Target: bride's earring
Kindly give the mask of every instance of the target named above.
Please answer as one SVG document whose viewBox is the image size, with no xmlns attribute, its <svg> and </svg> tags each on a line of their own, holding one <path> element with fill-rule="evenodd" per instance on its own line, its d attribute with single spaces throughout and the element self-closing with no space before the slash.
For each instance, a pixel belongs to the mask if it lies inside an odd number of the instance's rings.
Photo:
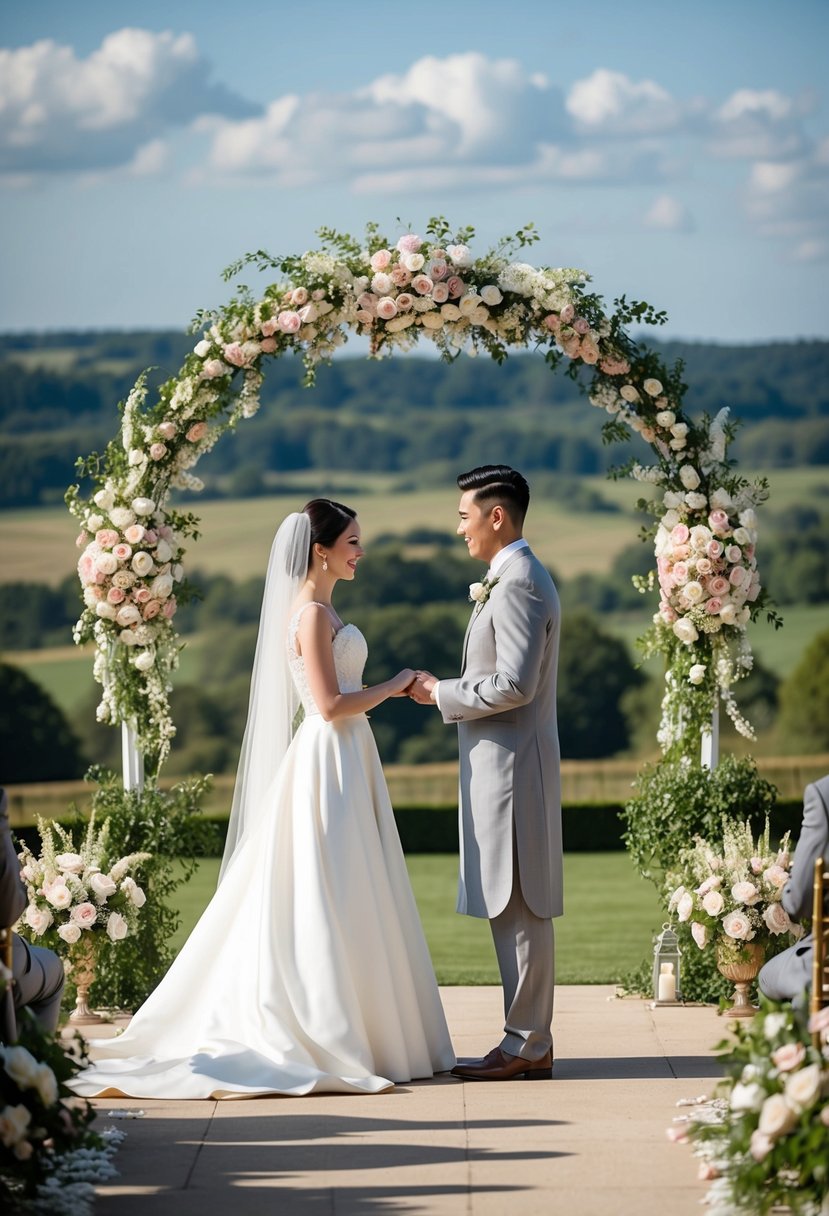
<svg viewBox="0 0 829 1216">
<path fill-rule="evenodd" d="M 327 573 L 328 568 L 327 557 L 323 558 L 322 566 L 322 570 Z"/>
</svg>

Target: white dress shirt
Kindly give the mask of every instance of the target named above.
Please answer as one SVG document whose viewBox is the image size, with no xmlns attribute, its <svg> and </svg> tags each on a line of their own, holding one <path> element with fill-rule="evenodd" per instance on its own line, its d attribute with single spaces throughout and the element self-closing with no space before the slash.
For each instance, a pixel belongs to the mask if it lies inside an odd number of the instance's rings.
<svg viewBox="0 0 829 1216">
<path fill-rule="evenodd" d="M 499 571 L 511 555 L 523 549 L 528 549 L 529 545 L 524 537 L 519 538 L 500 549 L 492 559 L 484 579 L 490 582 L 497 576 Z M 436 705 L 440 708 L 439 693 L 440 682 L 437 682 L 431 692 L 431 696 Z"/>
</svg>

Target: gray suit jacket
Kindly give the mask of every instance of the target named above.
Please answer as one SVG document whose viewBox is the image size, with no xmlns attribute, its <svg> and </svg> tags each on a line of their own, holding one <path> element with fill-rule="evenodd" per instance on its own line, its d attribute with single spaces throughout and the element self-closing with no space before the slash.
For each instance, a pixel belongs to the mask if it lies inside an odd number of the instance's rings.
<svg viewBox="0 0 829 1216">
<path fill-rule="evenodd" d="M 829 775 L 806 787 L 804 795 L 804 813 L 790 878 L 782 893 L 781 902 L 786 911 L 794 918 L 810 918 L 812 911 L 814 864 L 819 857 L 829 858 Z M 812 934 L 808 934 L 795 944 L 769 960 L 760 972 L 759 983 L 761 991 L 767 996 L 776 1001 L 802 1000 L 804 991 L 811 986 L 813 950 Z"/>
<path fill-rule="evenodd" d="M 513 888 L 513 838 L 515 842 L 520 883 L 525 902 L 539 918 L 562 915 L 562 854 L 560 794 L 560 761 L 556 712 L 556 684 L 560 622 L 560 602 L 551 576 L 528 548 L 512 554 L 504 565 L 485 605 L 474 608 L 465 639 L 462 673 L 458 679 L 440 680 L 440 709 L 445 722 L 458 724 L 460 763 L 460 875 L 457 911 L 491 919 L 503 912 Z"/>
<path fill-rule="evenodd" d="M 11 835 L 8 817 L 8 804 L 6 792 L 3 788 L 0 792 L 0 924 L 5 929 L 10 929 L 23 913 L 28 903 L 26 888 L 20 876 L 20 864 Z M 0 997 L 0 1042 L 13 1043 L 17 1036 L 13 989 L 9 987 L 4 996 Z M 13 958 L 13 969 L 16 977 L 20 968 L 28 966 L 28 954 L 21 956 L 21 951 L 16 947 Z"/>
</svg>

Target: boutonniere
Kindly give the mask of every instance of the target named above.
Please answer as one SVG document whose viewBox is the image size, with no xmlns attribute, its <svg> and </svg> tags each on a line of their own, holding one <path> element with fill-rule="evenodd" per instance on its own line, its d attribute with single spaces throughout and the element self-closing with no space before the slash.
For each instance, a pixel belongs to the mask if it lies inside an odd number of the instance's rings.
<svg viewBox="0 0 829 1216">
<path fill-rule="evenodd" d="M 476 612 L 480 610 L 488 600 L 493 589 L 499 581 L 498 577 L 491 580 L 485 578 L 483 581 L 470 584 L 469 589 L 469 599 L 476 604 Z"/>
</svg>

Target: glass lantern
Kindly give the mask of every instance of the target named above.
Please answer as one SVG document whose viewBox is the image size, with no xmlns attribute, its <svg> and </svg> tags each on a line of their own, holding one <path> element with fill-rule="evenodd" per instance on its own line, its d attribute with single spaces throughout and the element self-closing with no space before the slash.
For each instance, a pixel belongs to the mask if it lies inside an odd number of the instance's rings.
<svg viewBox="0 0 829 1216">
<path fill-rule="evenodd" d="M 653 974 L 653 999 L 659 1005 L 679 1003 L 682 999 L 680 977 L 680 964 L 681 954 L 677 936 L 670 924 L 665 922 L 655 940 Z"/>
</svg>

